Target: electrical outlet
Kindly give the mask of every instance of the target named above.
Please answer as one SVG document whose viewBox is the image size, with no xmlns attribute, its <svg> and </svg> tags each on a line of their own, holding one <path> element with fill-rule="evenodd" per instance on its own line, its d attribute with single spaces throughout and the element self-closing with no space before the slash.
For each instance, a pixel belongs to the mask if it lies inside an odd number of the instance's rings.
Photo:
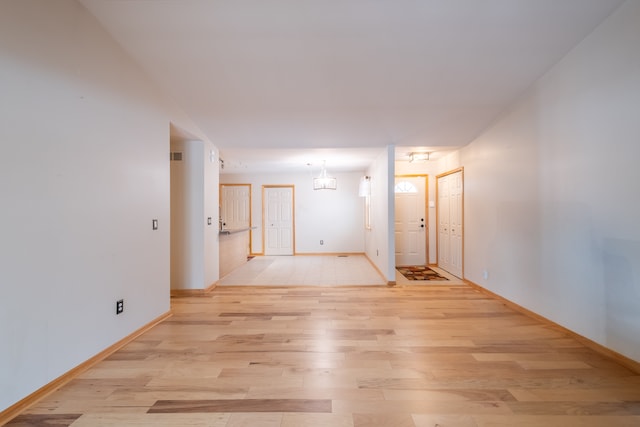
<svg viewBox="0 0 640 427">
<path fill-rule="evenodd" d="M 124 312 L 124 300 L 122 299 L 116 301 L 116 314 L 118 315 Z"/>
</svg>

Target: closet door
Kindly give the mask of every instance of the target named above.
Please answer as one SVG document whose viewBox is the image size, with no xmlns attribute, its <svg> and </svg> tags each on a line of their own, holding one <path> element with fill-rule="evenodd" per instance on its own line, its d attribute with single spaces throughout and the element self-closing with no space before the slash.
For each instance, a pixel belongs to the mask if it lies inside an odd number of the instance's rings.
<svg viewBox="0 0 640 427">
<path fill-rule="evenodd" d="M 294 212 L 293 186 L 263 186 L 263 200 L 264 209 L 263 213 L 264 233 L 264 255 L 294 255 L 294 222 L 293 218 Z"/>
<path fill-rule="evenodd" d="M 449 218 L 450 214 L 449 187 L 448 189 L 449 183 L 448 176 L 437 177 L 437 196 L 438 207 L 437 212 L 438 234 L 437 246 L 438 248 L 438 266 L 446 271 L 450 271 L 450 231 Z"/>
<path fill-rule="evenodd" d="M 463 198 L 464 194 L 463 177 L 463 170 L 458 170 L 437 177 L 437 196 L 438 206 L 437 213 L 438 217 L 437 221 L 438 225 L 438 266 L 455 276 L 461 278 L 463 277 L 463 237 L 464 233 L 463 224 Z"/>
<path fill-rule="evenodd" d="M 462 170 L 449 176 L 449 221 L 450 233 L 449 232 L 450 241 L 450 273 L 457 277 L 462 278 L 463 274 L 463 179 Z"/>
<path fill-rule="evenodd" d="M 221 184 L 221 201 L 220 205 L 221 209 L 221 229 L 236 230 L 250 227 L 250 198 L 251 188 L 250 184 Z"/>
</svg>

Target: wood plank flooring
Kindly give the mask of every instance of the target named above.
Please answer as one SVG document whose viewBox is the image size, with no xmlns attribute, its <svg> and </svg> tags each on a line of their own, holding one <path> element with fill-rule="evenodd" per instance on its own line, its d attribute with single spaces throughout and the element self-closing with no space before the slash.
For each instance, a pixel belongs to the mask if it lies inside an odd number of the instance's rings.
<svg viewBox="0 0 640 427">
<path fill-rule="evenodd" d="M 582 426 L 640 426 L 640 376 L 551 327 L 511 310 L 505 305 L 465 285 L 387 287 L 218 287 L 208 296 L 176 298 L 172 302 L 175 315 L 14 419 L 9 426 L 121 426 L 296 427 L 303 426 L 360 427 L 391 426 L 395 427 Z"/>
</svg>

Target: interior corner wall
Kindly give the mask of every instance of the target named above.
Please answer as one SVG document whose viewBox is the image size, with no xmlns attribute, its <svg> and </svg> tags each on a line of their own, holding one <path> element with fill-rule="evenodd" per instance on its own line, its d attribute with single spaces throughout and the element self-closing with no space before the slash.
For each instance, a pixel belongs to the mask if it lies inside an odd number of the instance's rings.
<svg viewBox="0 0 640 427">
<path fill-rule="evenodd" d="M 181 153 L 182 160 L 171 160 L 171 280 L 170 285 L 172 289 L 202 289 L 204 281 L 204 223 L 203 219 L 204 203 L 204 173 L 203 142 L 196 140 L 171 140 L 171 152 Z"/>
<path fill-rule="evenodd" d="M 640 362 L 640 199 L 637 194 L 640 171 L 638 167 L 640 124 L 640 2 L 630 1 L 625 3 L 545 75 L 490 129 L 459 153 L 459 164 L 465 167 L 465 277 L 596 342 Z"/>
<path fill-rule="evenodd" d="M 203 286 L 205 289 L 216 283 L 220 278 L 220 274 L 219 261 L 220 257 L 219 244 L 219 227 L 218 220 L 220 213 L 219 205 L 220 201 L 219 190 L 219 152 L 217 148 L 213 143 L 205 141 L 203 145 L 204 152 L 203 183 L 203 218 L 202 218 L 204 229 L 203 235 L 204 241 L 204 250 L 203 254 L 204 264 L 204 279 Z"/>
<path fill-rule="evenodd" d="M 371 220 L 371 228 L 365 232 L 365 251 L 367 256 L 384 275 L 388 282 L 395 282 L 395 234 L 394 230 L 395 212 L 395 195 L 394 191 L 395 169 L 395 161 L 394 146 L 388 146 L 383 150 L 366 172 L 371 178 Z"/>
<path fill-rule="evenodd" d="M 218 159 L 216 149 L 212 144 L 197 140 L 186 140 L 178 138 L 171 138 L 171 152 L 181 153 L 181 160 L 171 160 L 171 290 L 206 289 L 219 279 L 218 192 Z"/>
<path fill-rule="evenodd" d="M 395 262 L 395 193 L 394 189 L 395 185 L 395 146 L 389 145 L 383 158 L 386 172 L 386 219 L 387 223 L 386 232 L 386 238 L 387 242 L 386 249 L 386 268 L 381 271 L 386 271 L 388 282 L 395 282 L 396 277 Z"/>
<path fill-rule="evenodd" d="M 10 0 L 0 2 L 0 80 L 3 89 L 0 105 L 0 140 L 2 144 L 0 192 L 2 199 L 0 214 L 0 281 L 3 290 L 0 305 L 0 412 L 169 311 L 169 221 L 170 217 L 169 124 L 175 120 L 186 126 L 190 123 L 81 5 L 72 0 Z M 115 302 L 124 298 L 124 313 L 115 315 Z M 159 230 L 152 230 L 152 219 L 158 219 Z"/>
</svg>

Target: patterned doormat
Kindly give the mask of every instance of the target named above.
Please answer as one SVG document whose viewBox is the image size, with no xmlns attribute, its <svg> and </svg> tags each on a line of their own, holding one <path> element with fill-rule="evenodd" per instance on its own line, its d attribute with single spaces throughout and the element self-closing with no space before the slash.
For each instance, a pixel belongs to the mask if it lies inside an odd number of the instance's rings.
<svg viewBox="0 0 640 427">
<path fill-rule="evenodd" d="M 401 274 L 409 280 L 426 281 L 430 280 L 439 281 L 447 281 L 448 279 L 426 266 L 398 266 L 397 269 Z"/>
</svg>

